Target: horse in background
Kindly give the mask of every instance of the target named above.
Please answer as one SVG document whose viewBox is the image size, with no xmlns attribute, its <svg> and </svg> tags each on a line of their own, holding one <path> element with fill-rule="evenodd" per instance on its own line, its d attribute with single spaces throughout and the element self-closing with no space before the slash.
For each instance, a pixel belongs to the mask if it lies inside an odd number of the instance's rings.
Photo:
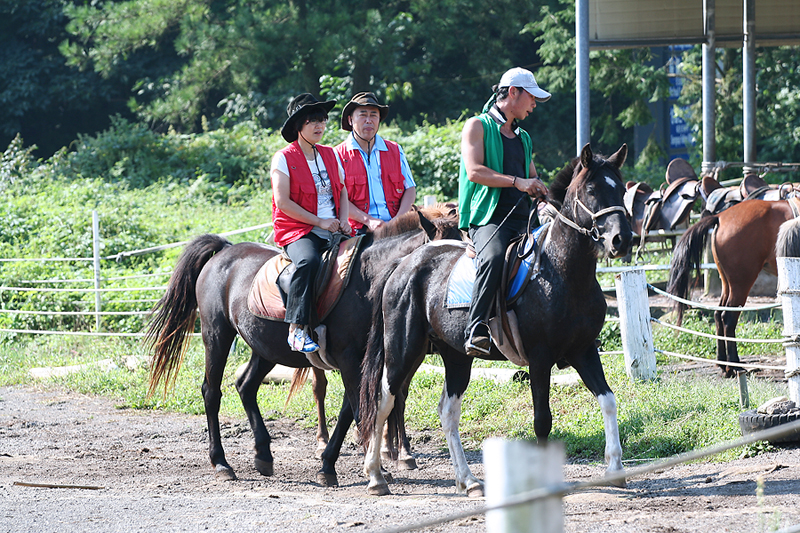
<svg viewBox="0 0 800 533">
<path fill-rule="evenodd" d="M 190 242 L 179 258 L 164 295 L 155 306 L 146 338 L 154 353 L 150 374 L 150 393 L 163 384 L 165 394 L 176 378 L 199 311 L 205 354 L 205 374 L 202 389 L 209 434 L 209 456 L 217 478 L 236 479 L 233 468 L 227 462 L 222 444 L 219 421 L 222 379 L 232 343 L 238 334 L 251 349 L 252 354 L 245 370 L 236 381 L 236 387 L 255 438 L 255 467 L 262 475 L 269 476 L 274 472 L 271 439 L 259 410 L 256 396 L 263 379 L 277 364 L 297 368 L 312 367 L 312 362 L 305 354 L 292 351 L 286 343 L 289 324 L 257 317 L 248 308 L 248 295 L 255 276 L 265 262 L 280 253 L 279 249 L 264 244 L 248 242 L 232 244 L 219 235 L 203 235 Z M 428 220 L 423 214 L 412 211 L 390 222 L 384 236 L 367 235 L 355 258 L 349 281 L 333 310 L 322 322 L 327 328 L 326 342 L 327 360 L 340 370 L 346 393 L 334 435 L 322 456 L 323 467 L 316 477 L 319 482 L 329 486 L 338 484 L 334 468 L 346 433 L 353 420 L 353 405 L 358 405 L 361 369 L 373 309 L 367 297 L 368 291 L 383 276 L 387 266 L 432 239 L 460 238 L 456 214 L 450 209 Z"/>
<path fill-rule="evenodd" d="M 753 199 L 736 204 L 716 215 L 709 215 L 702 218 L 685 232 L 676 244 L 671 262 L 667 292 L 686 300 L 690 296 L 692 271 L 699 273 L 704 247 L 709 242 L 722 284 L 719 307 L 743 307 L 749 293 L 761 270 L 777 275 L 776 240 L 782 224 L 800 215 L 798 200 L 766 201 Z M 739 363 L 736 341 L 717 339 L 716 356 L 724 376 L 734 378 L 737 368 L 723 364 L 727 362 Z M 716 336 L 735 338 L 736 328 L 741 311 L 729 310 L 716 310 L 714 314 Z M 677 321 L 680 326 L 687 305 L 676 301 L 674 307 L 677 313 Z"/>
<path fill-rule="evenodd" d="M 606 300 L 596 278 L 597 256 L 624 257 L 629 251 L 632 235 L 623 204 L 624 187 L 619 170 L 628 154 L 626 145 L 606 160 L 593 154 L 588 143 L 577 157 L 558 174 L 551 185 L 549 200 L 560 208 L 545 237 L 536 246 L 541 249 L 537 274 L 530 277 L 511 306 L 518 318 L 521 343 L 518 354 L 528 361 L 534 408 L 534 430 L 539 442 L 547 441 L 553 422 L 549 404 L 550 374 L 554 363 L 561 367 L 572 365 L 599 403 L 603 415 L 606 440 L 605 456 L 610 472 L 623 470 L 615 396 L 607 384 L 595 341 L 605 321 Z M 375 298 L 375 313 L 362 377 L 359 433 L 367 448 L 364 468 L 369 477 L 368 492 L 378 495 L 390 494 L 380 468 L 380 452 L 384 424 L 388 418 L 391 439 L 402 433 L 396 409 L 404 403 L 402 387 L 431 340 L 445 365 L 445 384 L 438 410 L 455 470 L 456 489 L 471 496 L 483 496 L 483 484 L 470 471 L 458 431 L 462 398 L 470 379 L 472 358 L 465 355 L 463 348 L 468 309 L 445 307 L 450 273 L 466 251 L 463 244 L 443 241 L 418 248 L 399 263 Z M 504 360 L 496 344 L 486 359 Z"/>
</svg>

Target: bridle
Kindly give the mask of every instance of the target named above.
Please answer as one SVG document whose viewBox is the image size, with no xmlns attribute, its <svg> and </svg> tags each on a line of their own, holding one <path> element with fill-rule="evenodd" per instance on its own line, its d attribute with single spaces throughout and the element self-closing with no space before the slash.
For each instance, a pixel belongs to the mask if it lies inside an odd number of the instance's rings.
<svg viewBox="0 0 800 533">
<path fill-rule="evenodd" d="M 591 238 L 598 243 L 602 237 L 600 233 L 601 226 L 598 226 L 597 219 L 615 212 L 621 212 L 625 217 L 626 213 L 624 206 L 612 206 L 604 208 L 597 212 L 593 212 L 576 196 L 575 200 L 576 204 L 573 207 L 573 218 L 577 218 L 577 206 L 579 206 L 592 218 L 592 226 L 588 229 L 577 224 L 577 223 L 563 215 L 559 210 L 556 217 L 568 226 L 574 229 L 580 233 Z"/>
</svg>

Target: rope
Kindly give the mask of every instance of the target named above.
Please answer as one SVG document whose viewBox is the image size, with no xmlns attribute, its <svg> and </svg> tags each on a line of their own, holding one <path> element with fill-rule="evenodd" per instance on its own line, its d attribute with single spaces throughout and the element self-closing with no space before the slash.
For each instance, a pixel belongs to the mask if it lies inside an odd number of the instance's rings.
<svg viewBox="0 0 800 533">
<path fill-rule="evenodd" d="M 684 453 L 643 466 L 608 474 L 603 477 L 585 482 L 557 484 L 510 496 L 502 503 L 454 514 L 439 518 L 381 530 L 380 533 L 401 533 L 430 527 L 483 514 L 487 512 L 535 502 L 546 498 L 559 497 L 587 489 L 599 487 L 606 487 L 611 483 L 670 468 L 677 465 L 694 461 L 732 449 L 759 441 L 776 439 L 800 430 L 800 420 L 752 433 L 744 437 Z M 791 528 L 790 532 L 797 531 Z"/>
<path fill-rule="evenodd" d="M 19 329 L 0 329 L 0 333 L 13 333 L 34 334 L 57 335 L 88 336 L 111 337 L 142 337 L 146 336 L 146 333 L 125 333 L 103 332 L 61 331 L 39 330 Z M 188 335 L 192 337 L 197 337 L 201 336 L 201 333 L 192 333 Z"/>
<path fill-rule="evenodd" d="M 82 261 L 93 261 L 93 258 L 0 258 L 0 262 L 59 262 Z"/>
<path fill-rule="evenodd" d="M 114 316 L 137 315 L 146 315 L 150 313 L 150 311 L 131 311 L 109 312 L 79 311 L 42 311 L 20 310 L 0 309 L 0 314 L 4 313 L 9 314 L 39 315 L 50 316 Z"/>
<path fill-rule="evenodd" d="M 658 294 L 665 296 L 674 300 L 692 307 L 714 311 L 760 311 L 780 307 L 782 303 L 766 304 L 762 306 L 750 307 L 736 307 L 714 306 L 702 304 L 694 301 L 683 299 L 668 293 L 648 283 L 647 287 Z"/>
<path fill-rule="evenodd" d="M 656 349 L 654 349 L 655 352 L 674 357 L 684 359 L 711 364 L 715 364 L 720 365 L 754 369 L 781 370 L 786 371 L 787 366 L 777 366 L 761 365 L 742 363 L 737 363 L 697 357 Z"/>
<path fill-rule="evenodd" d="M 651 317 L 650 320 L 663 326 L 679 331 L 717 340 L 751 343 L 772 344 L 782 343 L 784 340 L 766 339 L 748 339 L 742 338 L 721 336 L 700 332 L 664 322 L 663 322 L 658 319 Z"/>
<path fill-rule="evenodd" d="M 164 291 L 169 287 L 143 287 L 121 288 L 108 288 L 104 289 L 86 288 L 77 288 L 73 289 L 67 288 L 42 288 L 20 287 L 12 287 L 0 286 L 0 291 L 38 292 L 85 292 L 89 293 L 104 292 L 123 292 L 146 291 Z"/>
</svg>

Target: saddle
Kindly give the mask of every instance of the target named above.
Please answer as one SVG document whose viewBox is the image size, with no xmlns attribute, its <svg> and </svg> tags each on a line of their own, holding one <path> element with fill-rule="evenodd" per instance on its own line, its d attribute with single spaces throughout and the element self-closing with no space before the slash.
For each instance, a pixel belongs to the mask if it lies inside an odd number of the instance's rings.
<svg viewBox="0 0 800 533">
<path fill-rule="evenodd" d="M 642 182 L 636 183 L 629 181 L 626 185 L 627 190 L 624 196 L 624 204 L 630 218 L 633 231 L 639 235 L 658 229 L 671 230 L 687 220 L 698 194 L 699 181 L 693 169 L 685 159 L 676 158 L 669 163 L 666 173 L 666 183 L 661 186 L 658 191 L 654 191 L 647 183 Z"/>
<path fill-rule="evenodd" d="M 345 239 L 343 235 L 335 234 L 331 247 L 323 253 L 321 266 L 315 282 L 316 306 L 316 321 L 312 319 L 312 323 L 324 320 L 336 304 L 348 283 L 354 261 L 363 240 L 363 236 Z M 275 321 L 283 321 L 286 316 L 286 300 L 295 266 L 286 255 L 282 253 L 268 260 L 259 270 L 253 280 L 247 299 L 248 309 L 258 317 Z"/>
<path fill-rule="evenodd" d="M 795 195 L 794 184 L 788 182 L 777 186 L 771 185 L 755 173 L 750 173 L 745 176 L 739 186 L 724 188 L 717 180 L 710 176 L 705 176 L 702 181 L 700 190 L 705 202 L 704 214 L 715 215 L 736 204 L 746 200 L 757 199 L 768 201 L 785 200 Z"/>
<path fill-rule="evenodd" d="M 488 324 L 496 347 L 507 359 L 520 366 L 529 366 L 519 333 L 519 326 L 514 309 L 509 309 L 523 292 L 527 283 L 538 275 L 541 256 L 545 241 L 549 233 L 550 223 L 535 228 L 529 238 L 524 235 L 512 241 L 506 250 L 503 274 Z M 447 285 L 447 295 L 444 304 L 446 308 L 469 308 L 477 268 L 474 261 L 475 254 L 468 247 L 453 266 Z"/>
</svg>

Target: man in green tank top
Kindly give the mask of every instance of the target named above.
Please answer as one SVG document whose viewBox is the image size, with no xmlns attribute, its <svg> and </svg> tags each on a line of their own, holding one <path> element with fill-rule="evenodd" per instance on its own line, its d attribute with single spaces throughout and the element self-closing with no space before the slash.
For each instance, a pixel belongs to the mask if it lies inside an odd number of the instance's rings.
<svg viewBox="0 0 800 533">
<path fill-rule="evenodd" d="M 538 87 L 532 72 L 522 68 L 512 68 L 502 76 L 499 84 L 493 87 L 494 94 L 484 107 L 482 114 L 467 120 L 462 131 L 459 188 L 460 228 L 468 231 L 478 254 L 478 268 L 470 307 L 465 346 L 466 355 L 479 357 L 490 353 L 491 343 L 488 322 L 491 305 L 501 281 L 505 250 L 512 239 L 524 231 L 531 206 L 530 197 L 543 198 L 547 193 L 547 188 L 539 178 L 533 161 L 532 145 L 529 134 L 517 126 L 517 121 L 525 119 L 536 107 L 537 102 L 546 102 L 552 95 Z"/>
</svg>

